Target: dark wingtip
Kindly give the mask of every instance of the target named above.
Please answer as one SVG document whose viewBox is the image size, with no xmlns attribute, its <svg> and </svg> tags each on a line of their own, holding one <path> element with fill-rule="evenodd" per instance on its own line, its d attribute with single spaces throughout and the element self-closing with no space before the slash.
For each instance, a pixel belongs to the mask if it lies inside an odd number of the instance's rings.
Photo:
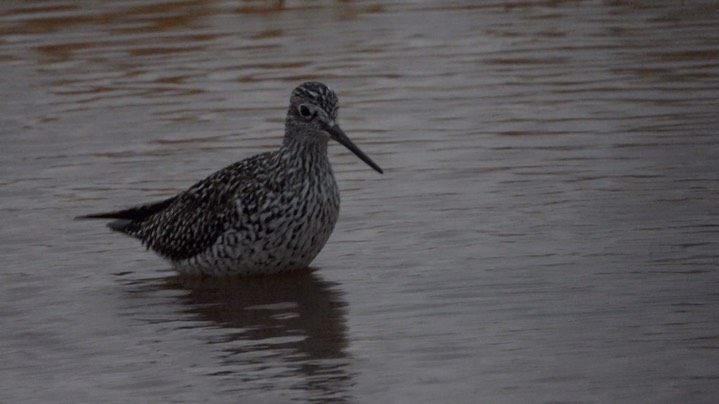
<svg viewBox="0 0 719 404">
<path fill-rule="evenodd" d="M 133 222 L 132 220 L 124 219 L 118 219 L 107 223 L 107 227 L 115 231 L 124 232 L 124 231 L 127 227 L 129 225 Z"/>
<path fill-rule="evenodd" d="M 112 218 L 114 217 L 110 216 L 112 214 L 106 214 L 102 213 L 104 214 L 96 214 L 82 215 L 74 217 L 73 220 L 77 220 L 96 219 L 107 219 Z"/>
<path fill-rule="evenodd" d="M 101 219 L 116 219 L 109 222 L 106 226 L 112 230 L 121 232 L 125 232 L 127 226 L 131 224 L 134 221 L 130 219 L 117 218 L 117 211 L 112 213 L 107 213 L 84 215 L 76 216 L 73 220 Z"/>
<path fill-rule="evenodd" d="M 133 221 L 138 220 L 143 220 L 152 215 L 168 207 L 177 197 L 173 197 L 161 201 L 149 203 L 132 207 L 127 209 L 109 212 L 103 212 L 94 214 L 82 215 L 75 217 L 75 220 L 92 219 L 116 219 Z"/>
<path fill-rule="evenodd" d="M 178 197 L 173 197 L 162 201 L 141 205 L 118 211 L 97 213 L 96 214 L 82 215 L 75 217 L 75 220 L 94 219 L 115 219 L 106 224 L 110 229 L 137 237 L 136 232 L 138 226 L 149 217 L 161 211 L 169 206 Z"/>
</svg>

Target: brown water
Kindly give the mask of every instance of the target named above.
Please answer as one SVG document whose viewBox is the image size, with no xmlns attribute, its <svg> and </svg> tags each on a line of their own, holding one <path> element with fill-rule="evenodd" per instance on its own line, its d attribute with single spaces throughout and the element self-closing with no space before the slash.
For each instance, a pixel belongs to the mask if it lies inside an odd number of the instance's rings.
<svg viewBox="0 0 719 404">
<path fill-rule="evenodd" d="M 288 402 L 419 403 L 453 402 L 710 403 L 719 395 L 719 5 L 714 1 L 393 1 L 26 1 L 3 0 L 0 11 L 0 299 L 0 402 Z M 330 150 L 344 200 L 339 224 L 311 274 L 223 283 L 177 280 L 167 264 L 132 240 L 112 233 L 98 222 L 74 222 L 73 216 L 167 197 L 229 163 L 278 146 L 290 90 L 307 79 L 326 81 L 340 94 L 342 127 L 386 172 L 381 177 L 336 144 Z"/>
</svg>

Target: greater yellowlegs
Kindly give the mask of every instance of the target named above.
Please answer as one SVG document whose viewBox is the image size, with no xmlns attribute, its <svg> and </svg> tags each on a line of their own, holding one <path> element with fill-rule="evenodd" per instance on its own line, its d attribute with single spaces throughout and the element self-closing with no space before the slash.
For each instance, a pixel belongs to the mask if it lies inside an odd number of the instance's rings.
<svg viewBox="0 0 719 404">
<path fill-rule="evenodd" d="M 336 94 L 327 86 L 318 82 L 307 82 L 293 90 L 286 119 L 283 144 L 278 150 L 259 154 L 226 167 L 171 198 L 118 211 L 81 216 L 90 219 L 116 219 L 107 225 L 112 229 L 140 239 L 147 247 L 170 261 L 179 272 L 185 274 L 228 275 L 260 273 L 274 273 L 307 267 L 325 245 L 338 219 L 340 196 L 327 153 L 329 138 L 338 141 L 375 170 L 382 174 L 383 170 L 355 145 L 337 124 L 338 102 Z"/>
</svg>

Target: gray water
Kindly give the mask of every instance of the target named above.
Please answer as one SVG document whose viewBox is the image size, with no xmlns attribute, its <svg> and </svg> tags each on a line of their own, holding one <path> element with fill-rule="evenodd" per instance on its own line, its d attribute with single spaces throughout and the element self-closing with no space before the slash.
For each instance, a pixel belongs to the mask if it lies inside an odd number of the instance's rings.
<svg viewBox="0 0 719 404">
<path fill-rule="evenodd" d="M 719 396 L 719 6 L 715 1 L 674 0 L 594 1 L 356 1 L 4 0 L 0 5 L 0 353 L 0 402 L 437 403 L 711 403 Z M 343 128 L 386 172 L 381 176 L 336 144 L 329 149 L 343 197 L 340 221 L 310 274 L 219 282 L 178 279 L 167 264 L 132 239 L 111 233 L 102 223 L 72 221 L 74 216 L 168 197 L 225 165 L 280 144 L 289 91 L 305 80 L 323 80 L 339 93 Z"/>
</svg>

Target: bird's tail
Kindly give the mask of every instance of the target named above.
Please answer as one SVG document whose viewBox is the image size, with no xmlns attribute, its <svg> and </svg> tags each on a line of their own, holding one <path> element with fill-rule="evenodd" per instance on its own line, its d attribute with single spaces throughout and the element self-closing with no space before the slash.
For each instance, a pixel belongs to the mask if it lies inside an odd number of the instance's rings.
<svg viewBox="0 0 719 404">
<path fill-rule="evenodd" d="M 149 217 L 165 209 L 177 198 L 173 197 L 162 201 L 154 202 L 136 206 L 126 209 L 117 211 L 100 213 L 78 216 L 74 219 L 115 219 L 106 225 L 113 230 L 125 233 L 131 235 L 136 235 L 136 231 L 139 227 L 139 224 Z"/>
</svg>

